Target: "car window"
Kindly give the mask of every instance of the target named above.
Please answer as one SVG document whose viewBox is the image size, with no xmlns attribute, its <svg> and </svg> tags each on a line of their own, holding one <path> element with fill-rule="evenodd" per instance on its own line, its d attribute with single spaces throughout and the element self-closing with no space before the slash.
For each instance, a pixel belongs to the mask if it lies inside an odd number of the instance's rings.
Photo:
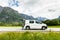
<svg viewBox="0 0 60 40">
<path fill-rule="evenodd" d="M 29 21 L 29 23 L 34 23 L 34 21 Z"/>
<path fill-rule="evenodd" d="M 41 24 L 37 21 L 36 22 L 37 24 Z"/>
<path fill-rule="evenodd" d="M 37 21 L 36 22 L 37 24 L 41 24 L 41 22 Z"/>
</svg>

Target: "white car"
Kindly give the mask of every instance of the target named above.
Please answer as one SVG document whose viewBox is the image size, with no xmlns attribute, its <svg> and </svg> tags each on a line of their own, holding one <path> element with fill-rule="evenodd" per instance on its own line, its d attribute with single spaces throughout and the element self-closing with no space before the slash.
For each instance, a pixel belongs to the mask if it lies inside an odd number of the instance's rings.
<svg viewBox="0 0 60 40">
<path fill-rule="evenodd" d="M 47 25 L 43 23 L 41 23 L 36 20 L 25 20 L 25 24 L 23 28 L 24 29 L 40 29 L 44 30 L 47 29 Z"/>
</svg>

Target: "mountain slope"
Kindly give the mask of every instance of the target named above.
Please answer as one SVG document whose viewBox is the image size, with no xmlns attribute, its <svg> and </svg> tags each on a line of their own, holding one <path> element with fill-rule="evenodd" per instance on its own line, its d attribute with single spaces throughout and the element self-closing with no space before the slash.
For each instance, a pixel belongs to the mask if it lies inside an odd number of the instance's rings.
<svg viewBox="0 0 60 40">
<path fill-rule="evenodd" d="M 1 12 L 3 9 L 4 8 L 0 6 L 0 14 Z"/>
<path fill-rule="evenodd" d="M 20 21 L 18 20 L 22 19 L 19 13 L 16 11 L 8 7 L 4 7 L 4 8 L 0 14 L 0 18 L 1 20 L 0 21 L 9 22 Z"/>
</svg>

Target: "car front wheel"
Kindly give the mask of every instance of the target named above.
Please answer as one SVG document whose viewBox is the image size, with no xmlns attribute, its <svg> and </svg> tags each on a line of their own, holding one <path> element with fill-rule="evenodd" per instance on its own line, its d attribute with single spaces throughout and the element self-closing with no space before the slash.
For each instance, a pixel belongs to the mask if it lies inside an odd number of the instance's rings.
<svg viewBox="0 0 60 40">
<path fill-rule="evenodd" d="M 26 26 L 26 30 L 29 30 L 31 28 L 28 26 Z"/>
</svg>

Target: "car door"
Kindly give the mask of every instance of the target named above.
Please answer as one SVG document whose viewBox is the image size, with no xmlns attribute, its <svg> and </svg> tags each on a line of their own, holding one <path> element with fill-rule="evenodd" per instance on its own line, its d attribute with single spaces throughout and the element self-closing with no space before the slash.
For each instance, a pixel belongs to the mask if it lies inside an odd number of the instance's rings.
<svg viewBox="0 0 60 40">
<path fill-rule="evenodd" d="M 43 24 L 37 21 L 35 21 L 35 27 L 36 29 L 40 29 L 42 25 Z"/>
<path fill-rule="evenodd" d="M 34 21 L 32 20 L 30 20 L 29 23 L 31 29 L 35 28 Z"/>
</svg>

